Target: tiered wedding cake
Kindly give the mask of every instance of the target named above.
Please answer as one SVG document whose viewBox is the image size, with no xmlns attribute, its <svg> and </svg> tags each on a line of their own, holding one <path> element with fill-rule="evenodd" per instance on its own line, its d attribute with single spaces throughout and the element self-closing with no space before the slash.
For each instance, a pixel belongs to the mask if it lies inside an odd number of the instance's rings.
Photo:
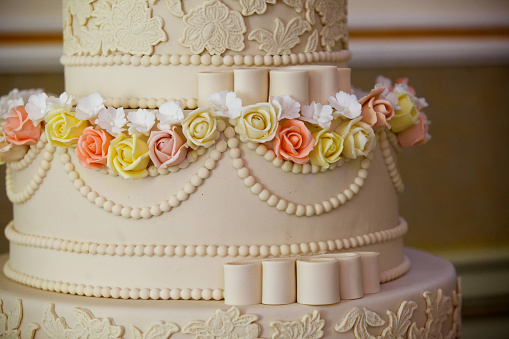
<svg viewBox="0 0 509 339">
<path fill-rule="evenodd" d="M 398 213 L 397 193 L 404 188 L 395 162 L 398 149 L 427 141 L 427 119 L 420 110 L 426 106 L 404 79 L 393 85 L 385 78 L 367 95 L 351 95 L 348 42 L 345 0 L 165 0 L 68 0 L 64 2 L 64 57 L 66 93 L 56 98 L 39 91 L 13 92 L 2 99 L 0 160 L 7 163 L 6 191 L 14 206 L 14 220 L 4 230 L 10 242 L 10 255 L 2 259 L 6 278 L 1 276 L 0 336 L 51 338 L 317 338 L 338 336 L 348 338 L 398 338 L 456 337 L 459 333 L 460 294 L 452 265 L 424 253 L 403 249 L 403 238 L 408 226 Z M 228 300 L 223 264 L 233 262 L 240 267 L 280 258 L 324 262 L 340 252 L 369 252 L 380 256 L 376 267 L 366 273 L 382 283 L 381 292 L 350 300 L 306 303 L 296 297 L 285 305 L 272 306 Z M 309 296 L 321 289 L 319 280 L 306 292 Z M 295 282 L 295 273 L 280 278 Z M 341 282 L 354 278 L 347 275 L 339 275 Z"/>
</svg>

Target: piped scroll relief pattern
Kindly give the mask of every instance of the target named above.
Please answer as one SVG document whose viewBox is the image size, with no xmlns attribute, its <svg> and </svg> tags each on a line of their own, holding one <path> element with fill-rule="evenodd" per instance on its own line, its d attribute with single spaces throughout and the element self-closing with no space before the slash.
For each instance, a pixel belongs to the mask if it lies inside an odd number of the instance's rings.
<svg viewBox="0 0 509 339">
<path fill-rule="evenodd" d="M 260 28 L 252 31 L 249 36 L 249 40 L 255 40 L 260 44 L 259 49 L 264 51 L 270 55 L 278 55 L 291 54 L 291 49 L 300 43 L 300 36 L 311 29 L 311 25 L 306 21 L 299 17 L 295 17 L 285 26 L 283 22 L 278 18 L 275 19 L 275 28 L 273 33 L 265 29 Z"/>
<path fill-rule="evenodd" d="M 4 314 L 3 307 L 3 300 L 0 299 L 0 338 L 11 339 L 33 339 L 36 332 L 40 327 L 37 323 L 30 323 L 25 327 L 21 329 L 21 324 L 23 317 L 23 309 L 22 302 L 19 298 L 16 302 L 13 309 L 5 313 Z"/>
<path fill-rule="evenodd" d="M 159 321 L 150 326 L 148 330 L 144 333 L 136 327 L 132 325 L 131 329 L 134 339 L 170 339 L 171 335 L 180 331 L 180 328 L 176 324 L 172 323 L 166 323 Z"/>
<path fill-rule="evenodd" d="M 123 52 L 137 55 L 146 54 L 151 54 L 155 45 L 168 39 L 162 28 L 164 23 L 162 17 L 152 16 L 152 11 L 145 0 L 109 0 L 102 2 L 91 0 L 80 1 L 76 0 L 65 0 L 64 5 L 64 51 L 66 55 L 83 54 L 108 54 L 112 52 Z"/>
<path fill-rule="evenodd" d="M 63 338 L 70 339 L 93 338 L 100 339 L 113 339 L 122 338 L 124 333 L 124 328 L 121 326 L 116 326 L 110 318 L 96 318 L 89 310 L 81 308 L 74 308 L 73 312 L 75 316 L 76 322 L 72 328 L 68 326 L 64 318 L 59 318 L 55 311 L 55 305 L 51 304 L 44 313 L 42 321 L 42 327 L 48 337 L 52 339 L 59 339 Z"/>
<path fill-rule="evenodd" d="M 436 338 L 452 339 L 460 337 L 461 327 L 461 301 L 462 295 L 460 282 L 458 278 L 457 290 L 452 292 L 452 297 L 444 296 L 441 288 L 434 293 L 427 291 L 422 294 L 426 304 L 426 314 L 427 320 L 423 327 L 419 327 L 413 319 L 414 313 L 419 310 L 416 301 L 403 301 L 396 313 L 386 310 L 388 323 L 379 336 L 372 335 L 369 331 L 370 327 L 381 327 L 387 323 L 380 315 L 364 307 L 353 307 L 340 323 L 335 325 L 335 330 L 340 333 L 353 332 L 355 339 L 413 339 Z M 96 318 L 90 310 L 82 308 L 74 308 L 75 322 L 73 327 L 68 326 L 65 319 L 56 314 L 55 305 L 50 304 L 44 313 L 41 324 L 47 337 L 58 339 L 65 338 L 72 339 L 83 338 L 106 339 L 124 338 L 124 326 L 115 324 L 112 318 Z M 197 320 L 186 324 L 180 333 L 198 338 L 221 339 L 259 338 L 261 327 L 258 323 L 259 316 L 252 314 L 241 315 L 240 309 L 234 306 L 226 311 L 219 309 L 207 320 Z M 276 320 L 269 323 L 272 334 L 271 339 L 318 339 L 323 337 L 326 323 L 317 309 L 311 314 L 306 314 L 298 321 L 284 321 Z M 0 337 L 12 339 L 33 339 L 39 325 L 33 322 L 22 328 L 23 309 L 21 300 L 17 300 L 13 310 L 4 314 L 2 310 L 2 300 L 0 300 Z M 154 323 L 144 332 L 134 326 L 130 326 L 133 339 L 169 339 L 175 333 L 180 331 L 179 325 L 169 322 L 158 321 Z M 450 321 L 450 327 L 444 328 L 446 321 Z"/>
<path fill-rule="evenodd" d="M 272 339 L 299 339 L 303 338 L 310 339 L 317 339 L 322 338 L 324 334 L 322 330 L 325 325 L 325 320 L 320 318 L 320 313 L 315 309 L 312 314 L 307 314 L 303 316 L 301 320 L 284 322 L 286 321 L 274 321 L 269 324 L 273 331 Z"/>
<path fill-rule="evenodd" d="M 220 309 L 216 310 L 216 314 L 206 321 L 199 320 L 191 322 L 183 328 L 182 332 L 186 334 L 194 334 L 196 339 L 205 338 L 225 338 L 240 338 L 238 339 L 258 338 L 260 333 L 260 325 L 257 324 L 258 316 L 249 314 L 244 315 L 240 315 L 240 310 L 236 307 L 232 307 L 226 312 Z M 245 333 L 238 333 L 243 328 Z"/>
<path fill-rule="evenodd" d="M 432 292 L 427 291 L 422 294 L 426 302 L 426 310 L 427 320 L 424 327 L 420 328 L 412 319 L 413 313 L 418 307 L 414 301 L 406 301 L 402 302 L 397 312 L 387 311 L 389 323 L 383 330 L 381 335 L 375 337 L 367 331 L 371 327 L 379 327 L 385 325 L 386 322 L 375 312 L 363 307 L 356 307 L 351 310 L 340 323 L 335 326 L 335 330 L 340 333 L 345 333 L 353 330 L 356 339 L 385 339 L 406 338 L 411 339 L 442 338 L 442 329 L 444 324 L 448 318 L 452 317 L 452 323 L 451 327 L 444 339 L 453 339 L 457 337 L 459 329 L 457 313 L 459 315 L 461 306 L 459 302 L 458 294 L 453 291 L 453 303 L 450 297 L 443 296 L 443 292 L 440 288 L 434 295 Z"/>
<path fill-rule="evenodd" d="M 184 35 L 180 41 L 183 46 L 189 47 L 194 54 L 199 54 L 206 49 L 211 55 L 220 55 L 228 49 L 241 52 L 244 48 L 243 35 L 246 31 L 246 27 L 242 15 L 238 12 L 230 9 L 218 0 L 212 0 L 203 3 L 201 7 L 194 8 L 188 14 L 184 16 L 183 21 L 185 26 Z"/>
</svg>

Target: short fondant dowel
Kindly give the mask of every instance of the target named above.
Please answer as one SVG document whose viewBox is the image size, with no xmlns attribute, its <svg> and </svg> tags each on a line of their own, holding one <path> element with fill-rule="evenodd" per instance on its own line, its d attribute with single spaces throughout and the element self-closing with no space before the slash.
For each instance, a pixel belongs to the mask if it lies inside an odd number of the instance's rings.
<svg viewBox="0 0 509 339">
<path fill-rule="evenodd" d="M 226 263 L 224 265 L 224 294 L 225 304 L 230 305 L 245 305 L 260 304 L 262 300 L 262 265 L 260 261 L 254 260 L 247 260 L 245 261 L 241 261 Z"/>
<path fill-rule="evenodd" d="M 338 91 L 342 91 L 344 92 L 351 93 L 351 69 L 349 68 L 339 68 L 337 69 L 338 79 Z"/>
<path fill-rule="evenodd" d="M 242 99 L 243 106 L 250 105 L 262 102 L 268 102 L 269 80 L 269 69 L 259 68 L 261 69 L 234 69 L 234 91 L 238 97 Z"/>
<path fill-rule="evenodd" d="M 309 75 L 308 71 L 295 69 L 285 68 L 287 69 L 275 70 L 271 70 L 269 76 L 269 95 L 275 97 L 284 95 L 288 95 L 297 101 L 302 105 L 309 105 L 309 92 L 308 81 Z"/>
<path fill-rule="evenodd" d="M 296 272 L 295 259 L 285 258 L 279 258 L 262 261 L 262 303 L 267 304 L 280 305 L 294 303 L 296 300 Z"/>
<path fill-rule="evenodd" d="M 332 257 L 338 260 L 339 268 L 339 282 L 341 299 L 346 300 L 357 299 L 363 297 L 362 271 L 360 255 L 355 253 L 338 253 L 334 254 L 327 254 L 322 257 Z"/>
<path fill-rule="evenodd" d="M 302 304 L 315 305 L 323 305 L 336 303 L 340 301 L 339 284 L 339 267 L 337 259 L 332 258 L 302 258 L 297 260 L 297 302 Z"/>
<path fill-rule="evenodd" d="M 234 90 L 233 77 L 233 71 L 222 71 L 220 72 L 202 72 L 198 73 L 198 107 L 209 107 L 210 105 L 208 99 L 211 93 L 219 92 L 225 90 L 232 91 Z"/>
<path fill-rule="evenodd" d="M 380 283 L 379 260 L 379 252 L 356 252 L 361 256 L 363 285 L 364 294 L 376 293 L 380 292 Z"/>
<path fill-rule="evenodd" d="M 338 74 L 336 66 L 328 65 L 310 65 L 306 66 L 299 66 L 294 69 L 303 69 L 309 71 L 309 102 L 315 101 L 316 103 L 327 104 L 329 103 L 329 98 L 338 92 Z"/>
</svg>

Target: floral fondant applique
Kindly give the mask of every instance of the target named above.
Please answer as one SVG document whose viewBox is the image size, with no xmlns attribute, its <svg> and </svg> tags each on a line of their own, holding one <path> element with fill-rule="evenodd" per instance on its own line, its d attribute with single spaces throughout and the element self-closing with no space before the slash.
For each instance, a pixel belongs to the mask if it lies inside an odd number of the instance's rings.
<svg viewBox="0 0 509 339">
<path fill-rule="evenodd" d="M 303 338 L 310 339 L 317 339 L 322 338 L 324 334 L 322 330 L 326 321 L 320 318 L 320 313 L 316 310 L 311 314 L 307 314 L 302 317 L 302 320 L 285 322 L 283 321 L 274 321 L 270 323 L 270 326 L 274 332 L 271 339 L 299 339 Z"/>
<path fill-rule="evenodd" d="M 31 323 L 24 328 L 20 328 L 23 317 L 23 309 L 22 302 L 19 298 L 16 302 L 13 309 L 6 313 L 4 313 L 3 308 L 3 300 L 0 299 L 0 338 L 12 339 L 16 338 L 21 339 L 34 339 L 35 333 L 40 327 L 37 323 Z"/>
<path fill-rule="evenodd" d="M 227 339 L 230 338 L 246 338 L 258 338 L 260 333 L 260 327 L 256 322 L 259 316 L 247 314 L 245 315 L 240 315 L 240 310 L 235 306 L 226 311 L 218 309 L 215 314 L 205 322 L 201 320 L 191 322 L 182 329 L 182 333 L 189 334 L 194 334 L 196 338 Z M 244 327 L 245 335 L 237 332 Z"/>
<path fill-rule="evenodd" d="M 249 40 L 255 40 L 260 44 L 259 49 L 264 51 L 270 55 L 290 54 L 292 48 L 296 46 L 300 41 L 300 36 L 311 29 L 311 25 L 306 21 L 299 17 L 295 17 L 285 26 L 283 22 L 278 18 L 275 19 L 275 28 L 273 32 L 261 28 L 253 30 L 249 35 Z"/>
<path fill-rule="evenodd" d="M 182 18 L 185 26 L 183 38 L 180 41 L 182 45 L 190 48 L 193 54 L 199 54 L 206 49 L 211 55 L 220 55 L 228 49 L 236 51 L 241 51 L 245 48 L 244 41 L 244 35 L 246 28 L 242 15 L 238 12 L 230 9 L 219 0 L 211 0 L 203 3 L 203 5 L 192 10 Z"/>
</svg>

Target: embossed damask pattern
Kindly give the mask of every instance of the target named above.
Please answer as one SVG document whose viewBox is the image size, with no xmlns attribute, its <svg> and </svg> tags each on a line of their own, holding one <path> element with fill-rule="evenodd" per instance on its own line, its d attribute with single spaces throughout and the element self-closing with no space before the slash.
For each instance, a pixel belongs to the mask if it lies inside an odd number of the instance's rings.
<svg viewBox="0 0 509 339">
<path fill-rule="evenodd" d="M 64 5 L 64 53 L 68 55 L 80 54 L 87 54 L 94 55 L 115 52 L 131 53 L 136 55 L 143 54 L 151 54 L 154 46 L 168 38 L 162 28 L 164 23 L 161 17 L 152 17 L 152 11 L 145 0 L 109 0 L 101 2 L 94 0 L 79 1 L 75 0 L 65 0 Z"/>
<path fill-rule="evenodd" d="M 311 29 L 311 25 L 306 21 L 299 17 L 296 17 L 290 21 L 286 27 L 282 21 L 277 17 L 275 21 L 275 29 L 273 33 L 265 29 L 259 29 L 253 30 L 249 36 L 249 40 L 255 40 L 260 44 L 259 49 L 264 51 L 270 55 L 274 55 L 291 54 L 291 49 L 300 43 L 300 35 Z"/>
<path fill-rule="evenodd" d="M 121 53 L 136 55 L 152 55 L 155 46 L 169 39 L 189 48 L 192 53 L 199 55 L 205 50 L 212 55 L 221 55 L 227 50 L 242 52 L 245 48 L 245 37 L 260 43 L 259 49 L 264 51 L 269 55 L 289 55 L 292 49 L 301 44 L 300 35 L 313 30 L 312 34 L 307 37 L 305 52 L 315 52 L 321 44 L 322 50 L 331 51 L 338 41 L 342 41 L 342 48 L 346 47 L 347 36 L 346 25 L 346 0 L 281 0 L 281 5 L 275 0 L 242 0 L 226 5 L 222 0 L 210 0 L 192 8 L 185 8 L 182 0 L 165 0 L 167 10 L 176 18 L 181 18 L 184 31 L 181 37 L 171 35 L 176 31 L 169 27 L 165 28 L 164 19 L 152 13 L 159 0 L 64 0 L 64 55 L 107 55 Z M 288 7 L 283 17 L 266 16 L 269 22 L 273 20 L 277 23 L 274 32 L 267 31 L 266 28 L 249 20 L 251 16 L 267 15 L 267 6 L 282 6 Z M 318 25 L 316 17 L 321 17 Z"/>
<path fill-rule="evenodd" d="M 184 23 L 186 27 L 184 31 L 184 36 L 180 41 L 182 45 L 190 48 L 193 53 L 197 54 L 201 53 L 205 48 L 211 55 L 220 55 L 227 49 L 241 51 L 245 48 L 243 34 L 247 31 L 242 16 L 239 12 L 231 10 L 219 0 L 206 1 L 201 7 L 194 9 L 183 18 Z"/>
</svg>

